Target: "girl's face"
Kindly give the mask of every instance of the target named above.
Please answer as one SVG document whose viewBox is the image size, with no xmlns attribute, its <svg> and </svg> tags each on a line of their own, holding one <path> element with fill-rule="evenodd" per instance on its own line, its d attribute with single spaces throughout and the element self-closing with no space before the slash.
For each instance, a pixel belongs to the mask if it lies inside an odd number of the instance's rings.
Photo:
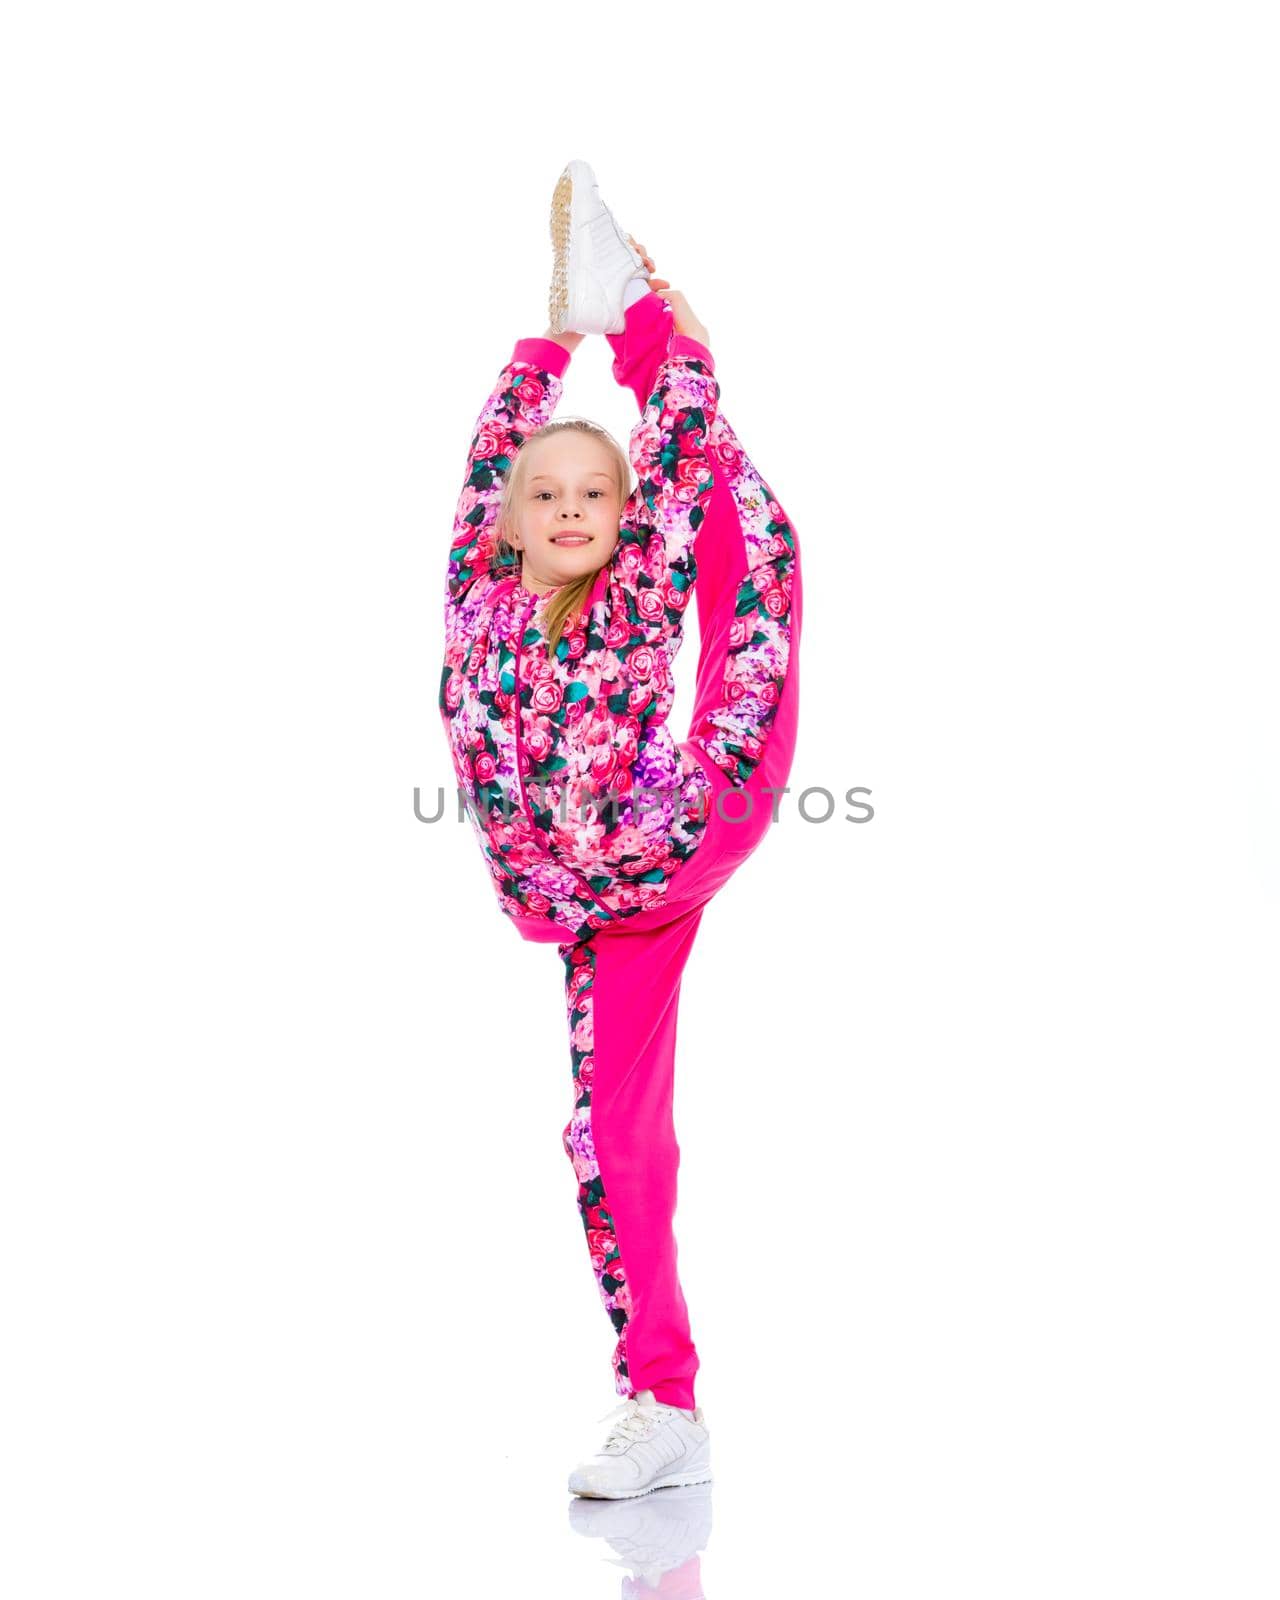
<svg viewBox="0 0 1280 1600">
<path fill-rule="evenodd" d="M 509 541 L 523 552 L 523 586 L 541 594 L 601 569 L 609 560 L 617 543 L 622 506 L 609 452 L 598 441 L 577 430 L 565 430 L 529 445 L 521 496 L 515 508 L 517 525 Z"/>
</svg>

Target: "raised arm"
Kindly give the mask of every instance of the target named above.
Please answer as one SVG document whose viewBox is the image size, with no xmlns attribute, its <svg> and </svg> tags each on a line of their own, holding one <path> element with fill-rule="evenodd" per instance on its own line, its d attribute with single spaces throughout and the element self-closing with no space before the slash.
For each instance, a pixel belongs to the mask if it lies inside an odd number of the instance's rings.
<svg viewBox="0 0 1280 1600">
<path fill-rule="evenodd" d="M 571 357 L 569 349 L 547 338 L 528 338 L 517 342 L 478 418 L 468 454 L 466 473 L 454 520 L 453 539 L 449 554 L 446 597 L 448 604 L 461 602 L 477 577 L 489 571 L 494 526 L 506 479 L 518 452 L 529 436 L 551 419 L 563 391 L 563 375 Z"/>
<path fill-rule="evenodd" d="M 657 372 L 654 388 L 630 437 L 630 457 L 640 482 L 624 514 L 612 562 L 615 585 L 626 604 L 629 624 L 641 627 L 652 640 L 678 631 L 696 574 L 693 543 L 709 507 L 713 473 L 707 451 L 711 428 L 718 411 L 719 388 L 709 350 L 677 335 Z"/>
</svg>

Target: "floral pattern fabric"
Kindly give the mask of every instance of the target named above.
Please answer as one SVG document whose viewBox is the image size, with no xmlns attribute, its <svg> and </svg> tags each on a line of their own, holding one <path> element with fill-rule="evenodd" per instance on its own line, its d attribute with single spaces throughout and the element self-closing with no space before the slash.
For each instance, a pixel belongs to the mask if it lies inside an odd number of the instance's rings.
<svg viewBox="0 0 1280 1600">
<path fill-rule="evenodd" d="M 705 838 L 713 787 L 701 764 L 675 741 L 668 719 L 675 692 L 673 668 L 696 578 L 695 544 L 717 476 L 731 488 L 749 565 L 737 591 L 721 699 L 690 736 L 738 787 L 757 766 L 787 671 L 794 542 L 787 519 L 719 411 L 719 386 L 709 364 L 688 353 L 668 353 L 629 441 L 629 456 L 639 481 L 622 512 L 617 545 L 582 616 L 550 653 L 542 620 L 545 598 L 523 588 L 513 564 L 497 560 L 492 537 L 502 490 L 519 448 L 554 415 L 564 381 L 533 362 L 514 359 L 505 366 L 477 421 L 455 519 L 445 595 L 445 655 L 438 696 L 458 784 L 503 911 L 513 918 L 548 919 L 568 937 L 585 937 L 663 901 L 673 876 Z"/>
</svg>

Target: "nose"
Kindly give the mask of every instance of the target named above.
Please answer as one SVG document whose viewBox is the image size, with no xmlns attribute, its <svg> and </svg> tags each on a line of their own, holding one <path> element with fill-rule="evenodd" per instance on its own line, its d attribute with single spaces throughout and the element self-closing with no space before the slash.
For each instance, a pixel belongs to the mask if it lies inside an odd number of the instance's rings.
<svg viewBox="0 0 1280 1600">
<path fill-rule="evenodd" d="M 582 514 L 575 508 L 567 507 L 562 509 L 561 516 L 569 515 L 574 517 L 578 517 Z"/>
</svg>

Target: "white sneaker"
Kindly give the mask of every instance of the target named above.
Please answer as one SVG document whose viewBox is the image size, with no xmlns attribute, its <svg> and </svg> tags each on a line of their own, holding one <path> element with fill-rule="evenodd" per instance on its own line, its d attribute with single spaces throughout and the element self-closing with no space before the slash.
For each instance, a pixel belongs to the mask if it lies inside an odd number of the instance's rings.
<svg viewBox="0 0 1280 1600">
<path fill-rule="evenodd" d="M 616 1419 L 602 1448 L 592 1459 L 577 1466 L 568 1478 L 569 1491 L 585 1497 L 613 1499 L 631 1498 L 661 1488 L 710 1482 L 709 1432 L 700 1406 L 690 1412 L 656 1401 L 652 1390 L 643 1390 L 607 1415 Z"/>
<path fill-rule="evenodd" d="M 599 195 L 599 186 L 590 165 L 577 159 L 568 163 L 556 184 L 551 205 L 550 230 L 555 254 L 549 298 L 550 327 L 554 332 L 619 333 L 625 329 L 623 293 L 631 278 L 648 273 L 643 258 L 630 242 Z"/>
</svg>

